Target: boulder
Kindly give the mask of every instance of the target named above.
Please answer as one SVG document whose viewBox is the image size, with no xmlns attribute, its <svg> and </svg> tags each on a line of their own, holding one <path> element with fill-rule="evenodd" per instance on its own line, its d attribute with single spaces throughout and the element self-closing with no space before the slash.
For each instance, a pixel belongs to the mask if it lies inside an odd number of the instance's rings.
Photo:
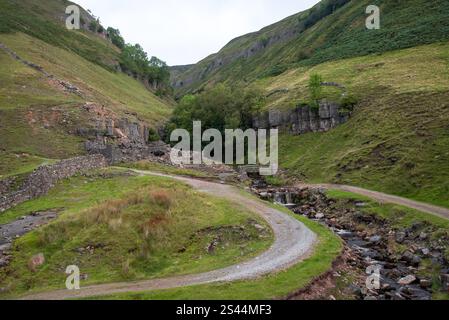
<svg viewBox="0 0 449 320">
<path fill-rule="evenodd" d="M 420 262 L 421 264 L 421 259 L 419 256 L 415 255 L 409 251 L 406 251 L 403 255 L 401 259 L 402 260 L 406 262 L 410 265 L 415 266 L 419 266 Z"/>
<path fill-rule="evenodd" d="M 418 279 L 413 275 L 409 275 L 405 277 L 400 279 L 398 282 L 398 284 L 402 285 L 406 286 L 404 285 L 409 285 L 415 282 Z"/>
<path fill-rule="evenodd" d="M 397 233 L 396 234 L 395 239 L 397 243 L 401 244 L 405 241 L 406 237 L 406 233 L 404 232 L 399 232 Z"/>
<path fill-rule="evenodd" d="M 377 235 L 370 237 L 368 241 L 373 244 L 376 244 L 382 241 L 382 237 L 378 235 Z"/>
<path fill-rule="evenodd" d="M 428 289 L 432 287 L 432 283 L 433 284 L 431 280 L 425 279 L 421 279 L 420 282 L 420 287 L 424 289 Z"/>
</svg>

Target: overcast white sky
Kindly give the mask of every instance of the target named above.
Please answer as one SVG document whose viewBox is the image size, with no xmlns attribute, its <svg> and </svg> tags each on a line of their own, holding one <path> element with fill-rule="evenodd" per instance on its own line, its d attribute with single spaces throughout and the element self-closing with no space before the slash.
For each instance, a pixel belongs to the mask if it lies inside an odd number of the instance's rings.
<svg viewBox="0 0 449 320">
<path fill-rule="evenodd" d="M 212 53 L 215 53 L 235 37 L 255 31 L 295 13 L 306 10 L 320 1 L 317 0 L 158 0 L 72 0 L 87 9 L 91 9 L 94 14 L 100 18 L 103 25 L 119 28 L 126 41 L 130 43 L 140 43 L 150 56 L 157 56 L 171 65 L 175 65 L 195 63 Z"/>
</svg>

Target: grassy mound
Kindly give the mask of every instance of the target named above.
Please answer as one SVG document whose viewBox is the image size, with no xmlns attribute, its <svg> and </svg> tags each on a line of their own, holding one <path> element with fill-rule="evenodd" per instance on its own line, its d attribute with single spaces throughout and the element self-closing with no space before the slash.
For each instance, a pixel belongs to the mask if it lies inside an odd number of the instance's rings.
<svg viewBox="0 0 449 320">
<path fill-rule="evenodd" d="M 131 176 L 123 171 L 107 171 L 87 177 L 72 178 L 57 186 L 48 196 L 25 203 L 5 214 L 10 220 L 15 216 L 55 208 L 62 210 L 60 217 L 51 223 L 19 239 L 14 243 L 12 264 L 0 272 L 0 286 L 8 289 L 6 296 L 16 295 L 26 292 L 65 288 L 65 268 L 70 265 L 77 265 L 86 278 L 82 285 L 156 278 L 184 274 L 204 272 L 234 264 L 254 256 L 269 247 L 272 242 L 272 231 L 257 215 L 244 211 L 238 206 L 224 200 L 204 195 L 183 184 L 166 178 Z M 44 253 L 45 263 L 34 272 L 29 266 L 30 257 L 40 253 Z M 266 229 L 260 233 L 258 224 Z"/>
<path fill-rule="evenodd" d="M 209 300 L 213 299 L 222 300 L 260 300 L 277 299 L 285 297 L 294 292 L 309 285 L 313 280 L 332 268 L 332 264 L 342 251 L 343 247 L 341 239 L 323 225 L 309 220 L 301 216 L 295 215 L 283 207 L 272 205 L 277 209 L 291 215 L 303 223 L 310 229 L 318 235 L 319 241 L 312 256 L 304 261 L 284 271 L 254 280 L 240 281 L 226 284 L 220 283 L 208 285 L 204 285 L 157 291 L 136 293 L 121 294 L 103 297 L 97 297 L 97 299 L 128 300 L 191 300 L 204 299 Z"/>
</svg>

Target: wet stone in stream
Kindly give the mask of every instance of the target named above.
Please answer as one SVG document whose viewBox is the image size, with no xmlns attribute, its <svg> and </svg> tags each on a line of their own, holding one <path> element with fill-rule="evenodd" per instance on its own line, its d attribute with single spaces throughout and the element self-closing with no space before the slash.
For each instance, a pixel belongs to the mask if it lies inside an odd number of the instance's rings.
<svg viewBox="0 0 449 320">
<path fill-rule="evenodd" d="M 398 229 L 389 221 L 378 216 L 363 211 L 367 206 L 365 202 L 345 200 L 349 202 L 342 206 L 337 204 L 336 200 L 328 199 L 324 190 L 303 187 L 299 188 L 269 188 L 259 183 L 251 189 L 262 199 L 280 203 L 291 209 L 296 213 L 317 221 L 326 225 L 343 239 L 353 259 L 349 263 L 364 280 L 368 277 L 366 272 L 369 267 L 376 266 L 380 268 L 380 286 L 375 289 L 368 289 L 365 280 L 352 283 L 350 290 L 356 299 L 367 300 L 430 300 L 434 291 L 432 278 L 425 269 L 430 268 L 423 263 L 431 263 L 431 268 L 441 269 L 440 284 L 443 291 L 447 289 L 449 278 L 446 271 L 449 266 L 443 255 L 449 244 L 447 236 L 432 241 L 432 232 L 436 231 L 434 226 L 426 223 L 419 222 L 406 229 Z"/>
</svg>

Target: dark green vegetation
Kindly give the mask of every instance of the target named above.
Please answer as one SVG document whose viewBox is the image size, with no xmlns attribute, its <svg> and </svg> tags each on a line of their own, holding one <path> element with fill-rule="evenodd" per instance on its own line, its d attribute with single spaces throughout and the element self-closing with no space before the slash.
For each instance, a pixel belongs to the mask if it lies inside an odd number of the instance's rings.
<svg viewBox="0 0 449 320">
<path fill-rule="evenodd" d="M 27 202 L 2 215 L 2 222 L 33 212 L 53 209 L 62 211 L 59 218 L 49 224 L 15 241 L 13 249 L 13 259 L 10 266 L 0 271 L 0 286 L 8 289 L 6 297 L 32 291 L 40 291 L 65 287 L 65 268 L 69 265 L 78 265 L 82 273 L 88 275 L 81 285 L 144 279 L 159 278 L 168 276 L 203 272 L 234 264 L 254 256 L 269 247 L 273 240 L 270 228 L 258 216 L 224 200 L 199 193 L 184 184 L 165 178 L 132 175 L 125 170 L 103 170 L 83 177 L 71 178 L 59 184 L 47 196 Z M 45 263 L 33 272 L 29 265 L 31 257 L 40 253 L 44 253 Z M 257 230 L 256 223 L 265 226 L 265 231 Z"/>
<path fill-rule="evenodd" d="M 284 271 L 255 280 L 241 281 L 225 284 L 221 283 L 149 292 L 123 294 L 104 297 L 100 297 L 97 299 L 152 300 L 194 300 L 198 299 L 237 300 L 258 300 L 282 298 L 290 294 L 299 288 L 303 288 L 312 282 L 312 280 L 321 275 L 330 269 L 335 259 L 339 256 L 343 249 L 343 245 L 340 239 L 328 229 L 320 224 L 311 221 L 301 216 L 294 215 L 288 210 L 280 206 L 273 206 L 277 209 L 282 210 L 287 214 L 290 214 L 300 221 L 317 234 L 319 238 L 319 242 L 316 246 L 313 256 Z"/>
<path fill-rule="evenodd" d="M 302 103 L 309 103 L 323 98 L 342 103 L 343 107 L 356 104 L 355 110 L 349 122 L 327 133 L 311 133 L 300 136 L 282 135 L 280 141 L 280 165 L 291 175 L 309 182 L 329 182 L 354 185 L 448 207 L 449 203 L 449 48 L 446 42 L 407 49 L 324 63 L 314 66 L 299 66 L 275 77 L 260 79 L 251 84 L 268 96 L 262 105 L 262 109 L 284 109 L 293 108 Z M 340 83 L 346 87 L 346 95 L 342 98 L 342 89 L 318 86 L 320 81 Z M 189 109 L 184 105 L 214 90 L 209 89 L 195 98 L 188 96 L 180 105 L 177 112 Z M 196 113 L 194 118 L 200 118 L 202 113 Z"/>
<path fill-rule="evenodd" d="M 321 83 L 322 85 L 323 80 L 321 76 L 317 74 L 312 74 L 309 80 L 309 88 L 311 101 L 310 99 L 310 105 L 315 108 L 319 108 L 319 101 L 322 96 L 322 88 Z"/>
<path fill-rule="evenodd" d="M 332 182 L 360 186 L 439 205 L 449 207 L 449 133 L 448 129 L 449 55 L 447 41 L 449 37 L 449 2 L 416 0 L 411 1 L 380 0 L 376 1 L 352 1 L 346 2 L 324 1 L 308 11 L 294 15 L 259 31 L 233 40 L 219 52 L 193 66 L 177 69 L 173 79 L 177 86 L 177 95 L 204 90 L 222 82 L 234 86 L 252 85 L 264 91 L 267 97 L 263 109 L 289 109 L 305 103 L 312 104 L 322 98 L 341 103 L 343 108 L 356 104 L 355 112 L 348 123 L 328 133 L 308 134 L 296 137 L 286 135 L 281 138 L 280 165 L 290 174 L 309 182 Z M 381 30 L 367 30 L 365 9 L 370 4 L 379 5 L 381 12 Z M 340 88 L 319 86 L 320 80 L 340 84 L 346 87 L 346 96 Z M 312 75 L 320 75 L 310 86 Z"/>
<path fill-rule="evenodd" d="M 261 30 L 232 40 L 219 52 L 208 57 L 174 78 L 173 82 L 177 83 L 177 95 L 182 95 L 223 81 L 232 84 L 240 84 L 244 85 L 262 77 L 276 76 L 292 68 L 304 65 L 315 65 L 327 61 L 358 56 L 383 53 L 389 51 L 442 41 L 449 39 L 449 3 L 444 0 L 427 1 L 423 0 L 400 1 L 394 0 L 359 0 L 345 1 L 329 0 L 321 2 L 311 9 L 294 15 Z M 378 5 L 381 10 L 381 30 L 366 30 L 365 21 L 368 16 L 365 12 L 368 5 Z"/>
<path fill-rule="evenodd" d="M 244 130 L 252 127 L 252 116 L 260 110 L 264 102 L 264 98 L 262 92 L 254 88 L 240 89 L 242 88 L 233 88 L 223 85 L 217 85 L 217 86 L 198 95 L 185 95 L 173 112 L 170 122 L 167 127 L 169 132 L 176 128 L 182 128 L 192 132 L 193 121 L 201 121 L 203 130 L 214 128 L 224 133 L 225 129 L 232 129 L 239 128 Z"/>
<path fill-rule="evenodd" d="M 124 49 L 125 45 L 125 41 L 121 34 L 119 30 L 111 27 L 108 27 L 107 32 L 107 34 L 112 43 L 117 47 L 122 50 Z"/>
<path fill-rule="evenodd" d="M 163 95 L 172 91 L 168 86 L 170 75 L 168 67 L 166 63 L 154 56 L 149 59 L 147 54 L 139 44 L 133 45 L 127 43 L 124 47 L 120 56 L 120 63 L 122 70 L 132 73 L 135 77 L 144 79 L 150 83 L 153 87 L 158 88 L 157 95 Z"/>
</svg>

